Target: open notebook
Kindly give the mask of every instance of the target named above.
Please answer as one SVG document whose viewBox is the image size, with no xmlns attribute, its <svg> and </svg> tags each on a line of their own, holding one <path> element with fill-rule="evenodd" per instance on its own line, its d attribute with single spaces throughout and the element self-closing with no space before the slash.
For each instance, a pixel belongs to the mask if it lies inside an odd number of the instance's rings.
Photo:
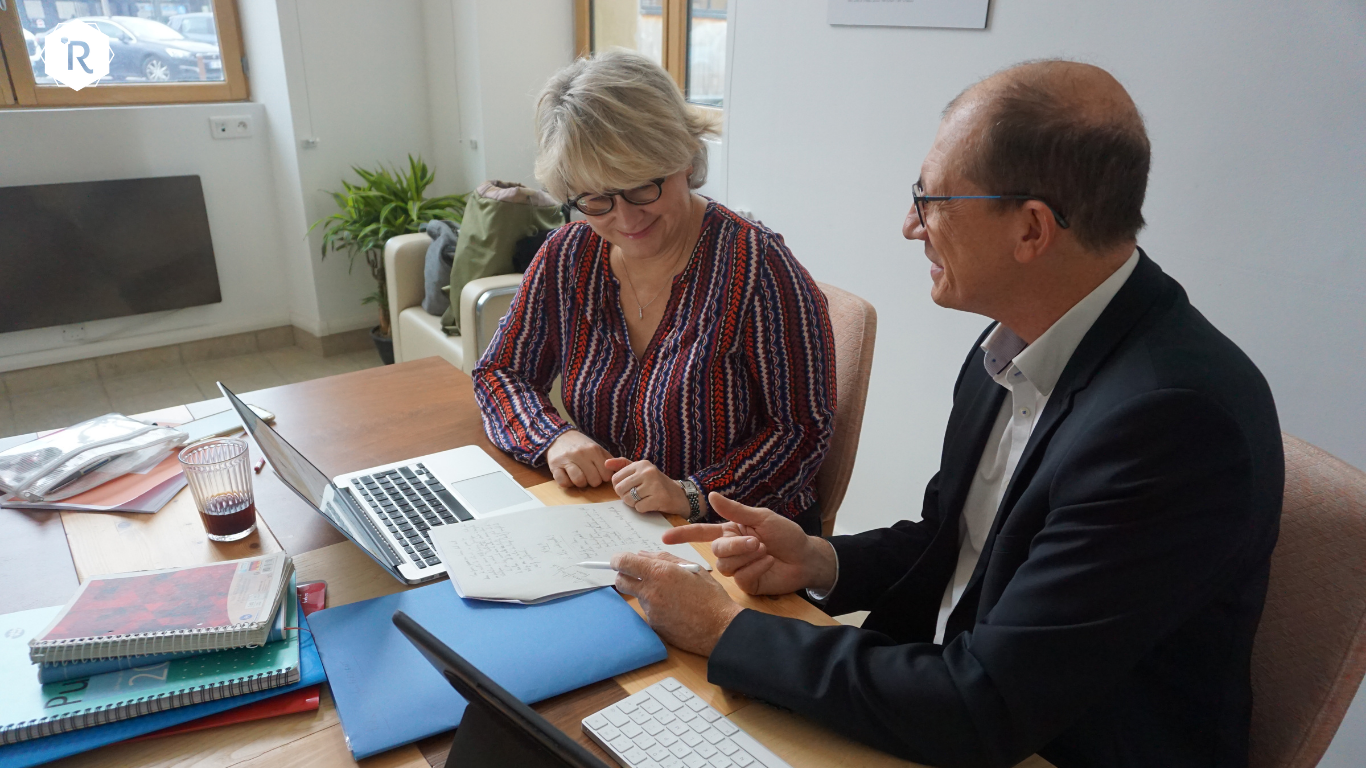
<svg viewBox="0 0 1366 768">
<path fill-rule="evenodd" d="M 618 501 L 604 503 L 545 507 L 470 521 L 460 525 L 432 527 L 430 534 L 458 594 L 465 598 L 526 603 L 536 603 L 614 584 L 617 575 L 614 571 L 584 569 L 575 564 L 584 561 L 606 561 L 618 552 L 665 551 L 710 569 L 706 561 L 691 545 L 663 545 L 660 536 L 672 526 L 658 513 L 637 513 Z"/>
</svg>

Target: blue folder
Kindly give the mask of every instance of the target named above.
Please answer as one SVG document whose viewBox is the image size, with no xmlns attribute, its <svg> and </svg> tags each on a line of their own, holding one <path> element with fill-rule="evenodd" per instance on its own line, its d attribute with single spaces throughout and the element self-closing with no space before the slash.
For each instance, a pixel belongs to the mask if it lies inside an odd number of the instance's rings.
<svg viewBox="0 0 1366 768">
<path fill-rule="evenodd" d="M 529 605 L 463 600 L 447 581 L 421 588 L 316 612 L 309 618 L 349 747 L 356 760 L 451 729 L 459 725 L 467 704 L 392 623 L 393 612 L 402 610 L 523 702 L 532 703 L 662 660 L 668 656 L 664 645 L 633 609 L 611 589 L 601 589 L 546 603 Z"/>
<path fill-rule="evenodd" d="M 25 768 L 94 749 L 268 698 L 323 682 L 324 670 L 314 642 L 308 631 L 300 632 L 300 682 L 264 691 L 169 710 L 104 725 L 75 730 L 71 732 L 0 747 L 0 768 Z M 301 610 L 297 616 L 303 628 L 310 627 Z"/>
</svg>

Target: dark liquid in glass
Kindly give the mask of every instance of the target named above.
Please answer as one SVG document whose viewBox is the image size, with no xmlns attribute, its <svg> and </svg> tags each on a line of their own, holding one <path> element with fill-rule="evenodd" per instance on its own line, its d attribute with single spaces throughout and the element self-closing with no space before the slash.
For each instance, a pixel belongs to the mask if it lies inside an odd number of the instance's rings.
<svg viewBox="0 0 1366 768">
<path fill-rule="evenodd" d="M 210 497 L 200 515 L 206 532 L 212 536 L 230 536 L 241 533 L 255 524 L 256 516 L 254 501 L 248 494 L 226 493 Z"/>
</svg>

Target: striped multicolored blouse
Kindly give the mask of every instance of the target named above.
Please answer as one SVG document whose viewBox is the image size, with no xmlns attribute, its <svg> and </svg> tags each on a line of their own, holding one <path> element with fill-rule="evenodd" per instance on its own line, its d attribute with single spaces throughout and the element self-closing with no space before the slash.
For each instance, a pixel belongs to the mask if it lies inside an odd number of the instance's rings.
<svg viewBox="0 0 1366 768">
<path fill-rule="evenodd" d="M 834 345 L 825 296 L 776 233 L 748 221 L 713 201 L 708 204 L 699 241 L 688 263 L 674 280 L 661 323 L 641 359 L 634 357 L 620 303 L 620 285 L 609 267 L 610 246 L 582 221 L 555 230 L 539 251 L 473 376 L 487 434 L 494 443 L 524 463 L 539 465 L 552 441 L 575 426 L 616 456 L 650 461 L 672 479 L 690 478 L 705 492 L 718 491 L 746 505 L 765 506 L 791 518 L 815 503 L 813 481 L 828 449 L 836 404 Z M 574 425 L 567 423 L 547 396 L 557 374 L 562 376 L 563 402 Z"/>
</svg>

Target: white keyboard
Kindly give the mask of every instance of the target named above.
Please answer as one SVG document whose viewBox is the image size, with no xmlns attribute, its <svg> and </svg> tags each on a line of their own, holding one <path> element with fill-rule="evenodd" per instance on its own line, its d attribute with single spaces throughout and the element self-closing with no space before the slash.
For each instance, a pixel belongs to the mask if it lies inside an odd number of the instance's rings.
<svg viewBox="0 0 1366 768">
<path fill-rule="evenodd" d="M 788 764 L 740 729 L 671 676 L 582 720 L 583 730 L 624 768 L 791 768 Z"/>
</svg>

